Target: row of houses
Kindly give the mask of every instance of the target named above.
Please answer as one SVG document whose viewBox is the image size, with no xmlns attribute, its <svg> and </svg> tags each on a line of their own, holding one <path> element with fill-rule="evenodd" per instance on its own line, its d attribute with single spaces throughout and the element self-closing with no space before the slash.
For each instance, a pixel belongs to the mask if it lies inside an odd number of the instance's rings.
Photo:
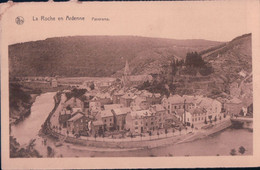
<svg viewBox="0 0 260 170">
<path fill-rule="evenodd" d="M 186 95 L 182 96 L 176 95 L 172 95 L 168 98 L 163 98 L 162 100 L 162 104 L 164 108 L 166 108 L 168 114 L 172 114 L 176 115 L 177 118 L 184 123 L 189 126 L 193 124 L 195 125 L 203 122 L 208 121 L 215 119 L 215 116 L 218 120 L 222 115 L 222 106 L 221 102 L 217 101 L 217 100 L 197 95 L 198 96 L 188 96 Z"/>
<path fill-rule="evenodd" d="M 85 107 L 85 103 L 76 98 L 72 98 L 63 104 L 63 109 L 60 114 L 60 123 L 70 131 L 75 133 L 79 133 L 85 131 L 92 133 L 110 132 L 119 131 L 130 131 L 139 134 L 157 130 L 163 128 L 170 128 L 175 124 L 180 122 L 189 126 L 199 124 L 216 119 L 220 120 L 223 115 L 222 110 L 222 105 L 219 101 L 201 96 L 186 96 L 172 95 L 169 97 L 163 97 L 161 101 L 155 104 L 147 101 L 147 98 L 156 97 L 160 97 L 154 94 L 139 92 L 133 93 L 125 93 L 119 101 L 120 102 L 105 104 L 105 102 L 102 108 L 100 102 L 96 102 L 90 101 L 89 108 Z M 93 107 L 99 107 L 99 110 L 92 111 Z"/>
<path fill-rule="evenodd" d="M 124 107 L 120 105 L 113 105 L 113 110 L 111 107 L 107 107 L 94 116 L 85 113 L 81 111 L 76 111 L 64 109 L 60 112 L 59 117 L 59 123 L 71 133 L 78 134 L 82 134 L 86 133 L 93 134 L 99 134 L 104 132 L 125 131 L 130 131 L 133 133 L 145 133 L 145 132 L 157 130 L 164 127 L 166 111 L 161 105 L 152 105 L 149 109 L 145 110 L 133 110 L 129 107 Z"/>
</svg>

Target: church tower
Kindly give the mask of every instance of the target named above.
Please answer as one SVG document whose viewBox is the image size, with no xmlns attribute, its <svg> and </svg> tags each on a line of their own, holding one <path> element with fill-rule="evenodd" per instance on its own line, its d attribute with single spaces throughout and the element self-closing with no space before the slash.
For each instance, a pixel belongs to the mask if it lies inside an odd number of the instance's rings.
<svg viewBox="0 0 260 170">
<path fill-rule="evenodd" d="M 130 70 L 129 65 L 127 59 L 126 62 L 124 70 L 124 76 L 129 76 L 130 74 Z"/>
</svg>

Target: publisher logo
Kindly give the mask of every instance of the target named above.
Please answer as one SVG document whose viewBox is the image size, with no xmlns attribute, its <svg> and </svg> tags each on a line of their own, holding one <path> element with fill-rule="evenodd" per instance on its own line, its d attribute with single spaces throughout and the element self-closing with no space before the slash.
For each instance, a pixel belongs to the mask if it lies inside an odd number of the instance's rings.
<svg viewBox="0 0 260 170">
<path fill-rule="evenodd" d="M 21 16 L 17 16 L 19 17 L 16 17 L 15 21 L 18 25 L 22 25 L 24 22 L 24 18 Z"/>
</svg>

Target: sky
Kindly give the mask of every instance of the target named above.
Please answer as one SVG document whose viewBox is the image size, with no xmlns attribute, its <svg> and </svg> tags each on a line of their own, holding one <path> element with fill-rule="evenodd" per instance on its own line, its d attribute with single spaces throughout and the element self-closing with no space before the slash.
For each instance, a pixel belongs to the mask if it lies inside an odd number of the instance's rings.
<svg viewBox="0 0 260 170">
<path fill-rule="evenodd" d="M 12 30 L 7 32 L 8 43 L 11 44 L 22 42 L 40 40 L 52 37 L 82 35 L 128 35 L 177 39 L 203 39 L 217 41 L 229 41 L 238 36 L 246 33 L 250 33 L 251 29 L 248 23 L 250 22 L 250 9 L 252 5 L 247 1 L 239 0 L 237 1 L 224 1 L 170 2 L 120 2 L 116 3 L 110 2 L 93 2 L 77 4 L 79 3 L 53 3 L 50 5 L 35 5 L 34 3 L 27 5 L 22 4 L 16 5 L 8 9 L 6 13 L 6 26 Z M 61 17 L 74 16 L 85 17 L 85 21 L 58 21 L 57 18 Z M 33 18 L 42 16 L 51 16 L 56 18 L 55 21 L 33 21 Z M 25 22 L 21 26 L 15 23 L 16 16 L 22 16 Z M 92 17 L 96 17 L 109 18 L 109 21 L 91 21 Z"/>
</svg>

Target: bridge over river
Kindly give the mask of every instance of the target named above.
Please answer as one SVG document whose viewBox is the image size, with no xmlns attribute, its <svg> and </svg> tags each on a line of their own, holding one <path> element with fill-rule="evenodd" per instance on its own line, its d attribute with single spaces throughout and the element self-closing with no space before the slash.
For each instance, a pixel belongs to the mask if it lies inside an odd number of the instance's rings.
<svg viewBox="0 0 260 170">
<path fill-rule="evenodd" d="M 234 127 L 247 128 L 252 130 L 253 128 L 253 117 L 234 117 L 230 119 Z"/>
</svg>

